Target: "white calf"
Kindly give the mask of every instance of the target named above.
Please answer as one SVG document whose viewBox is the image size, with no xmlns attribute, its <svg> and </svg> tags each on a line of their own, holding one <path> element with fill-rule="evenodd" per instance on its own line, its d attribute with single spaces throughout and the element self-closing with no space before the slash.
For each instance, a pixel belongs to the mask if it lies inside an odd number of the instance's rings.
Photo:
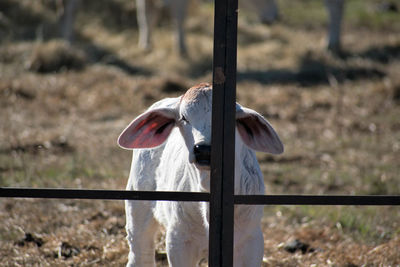
<svg viewBox="0 0 400 267">
<path fill-rule="evenodd" d="M 137 13 L 139 29 L 139 46 L 146 49 L 150 48 L 151 44 L 151 31 L 153 26 L 152 19 L 155 15 L 156 11 L 155 6 L 155 0 L 137 0 Z M 329 50 L 338 51 L 340 50 L 340 36 L 343 10 L 344 0 L 325 0 L 325 4 L 327 8 L 329 16 L 328 47 Z M 176 20 L 174 22 L 176 25 L 176 35 L 177 45 L 179 53 L 183 55 L 187 53 L 184 31 L 184 23 L 186 16 L 188 1 L 190 0 L 163 0 L 164 2 L 170 9 L 172 18 Z M 268 24 L 272 23 L 278 19 L 278 8 L 275 0 L 244 0 L 238 2 L 244 7 L 257 13 L 261 21 Z"/>
<path fill-rule="evenodd" d="M 127 190 L 174 191 L 208 192 L 210 188 L 210 162 L 212 91 L 210 84 L 201 84 L 191 88 L 182 97 L 165 99 L 156 103 L 147 111 L 132 121 L 120 136 L 118 142 L 121 147 L 134 150 Z M 127 238 L 130 248 L 128 266 L 155 266 L 154 252 L 155 254 L 154 239 L 160 224 L 166 229 L 166 247 L 169 265 L 177 267 L 195 266 L 201 259 L 207 257 L 209 216 L 208 203 L 139 201 L 126 201 L 126 222 Z M 264 194 L 264 183 L 254 150 L 275 154 L 283 153 L 283 145 L 272 127 L 261 115 L 250 109 L 245 108 L 237 104 L 236 109 L 235 172 L 235 194 Z M 263 251 L 263 238 L 260 223 L 263 213 L 263 206 L 235 206 L 234 240 L 234 266 L 261 266 Z"/>
</svg>

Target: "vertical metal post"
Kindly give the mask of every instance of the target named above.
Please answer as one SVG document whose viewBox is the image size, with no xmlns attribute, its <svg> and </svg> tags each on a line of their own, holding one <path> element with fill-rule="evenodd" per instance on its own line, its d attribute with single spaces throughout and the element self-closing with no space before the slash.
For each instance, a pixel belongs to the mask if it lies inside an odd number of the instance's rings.
<svg viewBox="0 0 400 267">
<path fill-rule="evenodd" d="M 211 168 L 210 220 L 209 239 L 209 267 L 233 267 L 234 200 L 234 166 L 235 144 L 236 79 L 237 37 L 237 22 L 238 0 L 215 0 L 214 29 L 213 81 L 212 129 Z"/>
</svg>

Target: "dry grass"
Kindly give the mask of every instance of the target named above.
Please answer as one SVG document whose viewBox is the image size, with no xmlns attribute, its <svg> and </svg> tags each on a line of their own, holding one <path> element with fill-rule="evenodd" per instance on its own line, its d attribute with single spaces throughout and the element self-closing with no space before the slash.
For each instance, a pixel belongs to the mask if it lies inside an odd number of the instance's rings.
<svg viewBox="0 0 400 267">
<path fill-rule="evenodd" d="M 54 26 L 56 19 L 51 1 L 21 1 L 7 0 L 0 4 L 13 31 L 8 30 L 0 46 L 0 186 L 17 186 L 124 189 L 129 169 L 130 153 L 119 149 L 116 144 L 116 137 L 128 122 L 156 100 L 166 97 L 179 95 L 188 87 L 198 82 L 211 81 L 212 53 L 212 6 L 199 2 L 187 24 L 189 57 L 182 60 L 174 51 L 170 26 L 163 21 L 155 34 L 154 50 L 149 53 L 136 48 L 137 31 L 133 16 L 135 8 L 131 1 L 101 1 L 97 4 L 85 2 L 78 17 L 76 42 L 72 47 L 55 40 L 36 40 L 34 27 Z M 399 19 L 390 15 L 368 13 L 376 6 L 370 0 L 365 5 L 367 9 L 358 8 L 360 1 L 353 1 L 348 8 L 344 36 L 345 56 L 338 58 L 324 51 L 324 13 L 317 1 L 308 1 L 306 9 L 316 8 L 312 14 L 315 24 L 305 18 L 303 9 L 295 13 L 288 1 L 281 0 L 284 22 L 270 27 L 261 26 L 247 13 L 240 17 L 238 63 L 238 102 L 260 112 L 270 120 L 281 136 L 286 148 L 285 154 L 278 157 L 258 154 L 268 193 L 321 194 L 399 194 L 400 122 L 400 37 L 392 33 L 399 30 Z M 123 203 L 115 201 L 31 200 L 1 199 L 0 204 L 0 266 L 123 266 L 127 259 L 127 245 L 125 241 Z M 397 207 L 277 207 L 265 207 L 263 226 L 265 238 L 265 266 L 400 266 L 400 213 Z M 284 249 L 286 243 L 296 239 L 309 245 L 314 252 L 291 254 Z M 51 65 L 50 72 L 39 73 L 40 68 L 28 68 L 38 61 L 38 66 Z M 69 68 L 67 64 L 71 58 L 85 68 Z M 165 266 L 164 254 L 158 253 L 158 265 Z M 163 250 L 161 234 L 158 249 Z M 107 9 L 100 9 L 101 5 L 108 5 Z"/>
<path fill-rule="evenodd" d="M 35 48 L 33 52 L 30 60 L 28 63 L 28 69 L 34 71 L 44 73 L 56 72 L 64 70 L 74 69 L 79 70 L 83 68 L 86 60 L 83 52 L 75 49 L 66 43 L 61 41 L 51 41 L 44 44 L 40 44 Z"/>
</svg>

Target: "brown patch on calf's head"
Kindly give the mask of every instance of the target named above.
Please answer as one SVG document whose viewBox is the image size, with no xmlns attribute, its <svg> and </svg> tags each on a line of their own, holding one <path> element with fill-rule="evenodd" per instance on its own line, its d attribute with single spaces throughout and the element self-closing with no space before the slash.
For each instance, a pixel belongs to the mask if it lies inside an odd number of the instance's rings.
<svg viewBox="0 0 400 267">
<path fill-rule="evenodd" d="M 212 89 L 212 86 L 208 83 L 201 83 L 197 85 L 192 87 L 182 96 L 181 101 L 190 102 L 194 101 L 198 96 L 201 93 L 208 91 Z"/>
</svg>

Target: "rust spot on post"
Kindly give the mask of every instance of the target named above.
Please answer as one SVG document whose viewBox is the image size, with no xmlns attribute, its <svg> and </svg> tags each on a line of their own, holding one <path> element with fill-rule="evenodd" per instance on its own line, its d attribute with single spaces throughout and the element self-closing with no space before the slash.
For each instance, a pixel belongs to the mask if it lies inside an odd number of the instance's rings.
<svg viewBox="0 0 400 267">
<path fill-rule="evenodd" d="M 214 83 L 217 84 L 221 84 L 225 83 L 225 75 L 222 67 L 217 67 L 215 68 L 214 79 Z"/>
</svg>

